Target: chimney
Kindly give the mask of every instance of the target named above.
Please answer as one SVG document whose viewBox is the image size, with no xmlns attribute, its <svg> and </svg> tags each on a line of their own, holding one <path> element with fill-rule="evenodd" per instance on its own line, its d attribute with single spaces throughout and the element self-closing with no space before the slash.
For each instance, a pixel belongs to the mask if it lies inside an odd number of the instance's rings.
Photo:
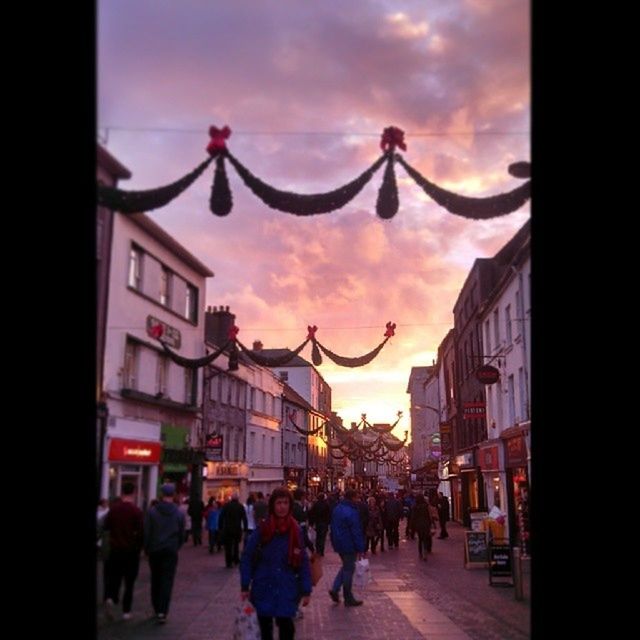
<svg viewBox="0 0 640 640">
<path fill-rule="evenodd" d="M 262 351 L 263 347 L 263 343 L 259 340 L 255 340 L 253 343 L 253 351 Z"/>
<path fill-rule="evenodd" d="M 210 342 L 219 347 L 225 345 L 229 338 L 229 332 L 235 323 L 235 314 L 229 313 L 229 307 L 219 307 L 213 306 L 212 310 L 208 306 L 205 316 L 205 341 Z"/>
</svg>

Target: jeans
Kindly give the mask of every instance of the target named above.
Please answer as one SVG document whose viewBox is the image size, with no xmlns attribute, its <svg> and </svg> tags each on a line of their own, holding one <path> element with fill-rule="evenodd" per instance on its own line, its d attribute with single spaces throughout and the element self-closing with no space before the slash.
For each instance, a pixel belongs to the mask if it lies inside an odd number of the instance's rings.
<svg viewBox="0 0 640 640">
<path fill-rule="evenodd" d="M 168 612 L 171 595 L 178 562 L 178 551 L 161 550 L 163 551 L 152 552 L 148 555 L 151 577 L 151 596 L 152 604 L 156 614 L 167 614 Z"/>
<path fill-rule="evenodd" d="M 109 598 L 115 603 L 119 602 L 120 583 L 124 580 L 124 591 L 122 605 L 122 609 L 124 613 L 130 613 L 132 606 L 134 584 L 138 574 L 140 554 L 139 550 L 133 551 L 123 551 L 112 549 L 108 558 L 105 562 L 104 568 L 106 580 L 105 581 L 105 599 Z"/>
<path fill-rule="evenodd" d="M 295 630 L 293 619 L 286 617 L 278 617 L 275 618 L 279 631 L 279 640 L 294 640 Z M 273 640 L 273 618 L 266 616 L 258 616 L 261 633 L 261 640 Z"/>
<path fill-rule="evenodd" d="M 345 602 L 354 600 L 352 589 L 353 578 L 355 570 L 356 554 L 354 553 L 347 554 L 339 554 L 342 561 L 342 566 L 335 577 L 332 589 L 334 592 L 338 593 L 341 586 L 343 586 L 344 598 Z"/>
</svg>

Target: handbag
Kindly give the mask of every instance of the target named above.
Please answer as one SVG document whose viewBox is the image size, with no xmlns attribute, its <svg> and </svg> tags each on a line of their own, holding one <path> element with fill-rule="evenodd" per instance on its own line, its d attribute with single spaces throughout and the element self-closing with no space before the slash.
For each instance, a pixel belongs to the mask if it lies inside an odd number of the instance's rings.
<svg viewBox="0 0 640 640">
<path fill-rule="evenodd" d="M 353 583 L 358 589 L 365 589 L 371 580 L 371 575 L 370 566 L 368 558 L 362 558 L 356 562 Z"/>
<path fill-rule="evenodd" d="M 310 562 L 311 580 L 312 586 L 316 586 L 320 580 L 323 574 L 322 560 L 322 556 L 313 552 L 310 557 Z"/>
<path fill-rule="evenodd" d="M 239 603 L 236 608 L 236 612 L 234 624 L 233 640 L 261 640 L 261 633 L 256 610 L 248 599 Z"/>
</svg>

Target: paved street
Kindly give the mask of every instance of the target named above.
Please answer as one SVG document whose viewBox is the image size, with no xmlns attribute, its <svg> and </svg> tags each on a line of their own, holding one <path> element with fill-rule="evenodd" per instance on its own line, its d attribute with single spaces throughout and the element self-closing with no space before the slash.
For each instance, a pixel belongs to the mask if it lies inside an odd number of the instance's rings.
<svg viewBox="0 0 640 640">
<path fill-rule="evenodd" d="M 304 609 L 304 617 L 296 622 L 296 640 L 347 640 L 460 640 L 468 638 L 483 640 L 522 640 L 530 637 L 530 609 L 529 564 L 525 563 L 524 601 L 515 600 L 513 587 L 489 587 L 487 569 L 465 569 L 463 561 L 463 527 L 451 522 L 449 529 L 450 538 L 443 540 L 435 539 L 433 551 L 427 562 L 418 562 L 417 542 L 401 538 L 399 550 L 386 551 L 370 557 L 373 583 L 365 590 L 355 594 L 366 602 L 362 607 L 349 608 L 331 603 L 327 592 L 340 563 L 328 540 L 323 577 L 314 590 L 310 605 Z M 181 640 L 231 640 L 235 605 L 239 600 L 239 570 L 224 568 L 223 553 L 209 554 L 206 545 L 194 548 L 190 541 L 181 551 L 170 611 L 166 625 L 158 625 L 152 617 L 148 564 L 143 556 L 135 593 L 132 619 L 124 622 L 118 606 L 114 622 L 105 618 L 103 605 L 97 605 L 98 640 L 147 639 L 151 638 Z M 99 565 L 98 577 L 101 582 L 102 571 Z M 98 597 L 103 595 L 99 582 Z M 401 525 L 401 537 L 404 533 L 404 521 Z"/>
</svg>

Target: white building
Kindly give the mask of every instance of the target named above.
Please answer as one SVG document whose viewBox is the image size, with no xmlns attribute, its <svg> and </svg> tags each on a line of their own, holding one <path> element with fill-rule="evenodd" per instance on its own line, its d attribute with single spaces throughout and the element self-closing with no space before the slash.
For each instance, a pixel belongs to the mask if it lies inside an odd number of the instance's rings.
<svg viewBox="0 0 640 640">
<path fill-rule="evenodd" d="M 100 495 L 105 498 L 120 495 L 123 481 L 135 482 L 137 501 L 143 507 L 156 496 L 158 483 L 164 479 L 175 481 L 182 492 L 189 491 L 191 465 L 196 461 L 189 443 L 197 440 L 197 431 L 201 417 L 201 377 L 198 370 L 185 369 L 168 359 L 158 341 L 151 335 L 151 327 L 162 326 L 163 338 L 181 357 L 194 358 L 204 356 L 202 303 L 205 296 L 206 278 L 214 276 L 212 272 L 145 214 L 127 215 L 116 213 L 113 218 L 103 378 L 104 397 L 108 408 L 107 430 L 104 435 Z"/>
</svg>

